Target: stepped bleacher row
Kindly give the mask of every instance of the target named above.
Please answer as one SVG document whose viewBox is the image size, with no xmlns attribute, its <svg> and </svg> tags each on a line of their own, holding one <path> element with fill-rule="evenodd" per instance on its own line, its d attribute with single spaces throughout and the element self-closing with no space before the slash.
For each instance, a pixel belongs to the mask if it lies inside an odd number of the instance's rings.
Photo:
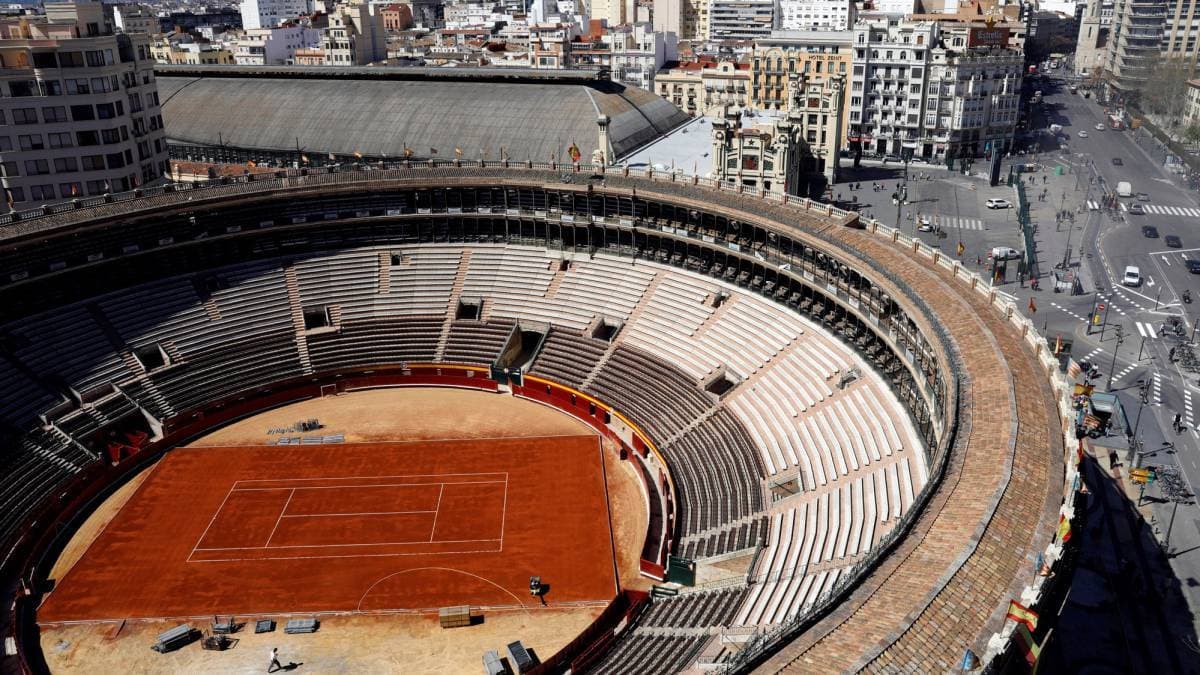
<svg viewBox="0 0 1200 675">
<path fill-rule="evenodd" d="M 432 360 L 489 364 L 495 359 L 516 321 L 534 321 L 551 329 L 530 371 L 589 392 L 615 405 L 649 432 L 671 468 L 678 494 L 676 537 L 686 538 L 682 554 L 703 558 L 766 544 L 747 597 L 734 618 L 746 625 L 776 622 L 801 610 L 837 577 L 837 563 L 868 550 L 925 483 L 927 471 L 913 429 L 881 379 L 866 368 L 847 384 L 839 382 L 858 362 L 850 350 L 795 314 L 726 283 L 656 264 L 597 256 L 564 263 L 551 252 L 526 247 L 425 245 L 351 250 L 235 265 L 205 274 L 166 279 L 0 327 L 0 374 L 8 386 L 0 395 L 0 423 L 17 431 L 38 427 L 41 413 L 76 439 L 134 411 L 134 403 L 163 418 L 236 392 L 319 371 Z M 35 502 L 94 459 L 57 433 L 28 437 L 5 462 L 5 474 L 23 477 L 0 488 L 0 506 L 10 505 L 2 537 Z M 799 474 L 800 496 L 768 505 L 765 480 Z M 455 319 L 458 300 L 481 299 L 484 320 Z M 720 397 L 700 386 L 721 370 L 734 388 Z M 618 329 L 613 342 L 583 335 L 601 321 Z M 323 309 L 329 325 L 306 329 L 307 311 Z M 803 566 L 819 563 L 828 568 L 809 576 Z M 87 404 L 68 403 L 76 394 Z"/>
<path fill-rule="evenodd" d="M 689 559 L 707 558 L 734 551 L 740 551 L 758 546 L 767 530 L 767 521 L 763 518 L 755 518 L 751 522 L 733 526 L 727 529 L 723 529 L 689 541 L 682 541 L 678 551 L 682 557 Z"/>
<path fill-rule="evenodd" d="M 676 673 L 685 668 L 696 656 L 710 636 L 704 635 L 674 636 L 636 633 L 622 640 L 610 655 L 596 667 L 595 672 L 605 675 L 642 675 L 652 673 Z"/>
<path fill-rule="evenodd" d="M 687 628 L 728 625 L 746 592 L 745 588 L 730 588 L 716 591 L 692 593 L 656 600 L 649 610 L 637 621 L 640 628 L 658 627 L 673 628 Z"/>
</svg>

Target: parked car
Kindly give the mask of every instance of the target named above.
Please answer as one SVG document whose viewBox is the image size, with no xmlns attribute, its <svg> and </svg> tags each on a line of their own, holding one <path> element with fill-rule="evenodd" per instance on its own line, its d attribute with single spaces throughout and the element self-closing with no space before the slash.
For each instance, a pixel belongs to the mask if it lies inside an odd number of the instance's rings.
<svg viewBox="0 0 1200 675">
<path fill-rule="evenodd" d="M 1133 215 L 1144 215 L 1145 211 L 1144 207 L 1138 203 L 1133 203 L 1128 208 L 1128 212 Z"/>
<path fill-rule="evenodd" d="M 1200 274 L 1200 260 L 1193 259 L 1189 259 L 1184 262 L 1189 272 L 1193 274 Z"/>
<path fill-rule="evenodd" d="M 1181 239 L 1177 236 L 1173 235 L 1169 235 L 1164 238 L 1164 241 L 1168 247 L 1173 248 L 1181 248 L 1182 244 Z"/>
<path fill-rule="evenodd" d="M 1100 131 L 1104 131 L 1106 126 L 1102 123 L 1097 123 L 1094 128 L 1095 130 Z"/>
<path fill-rule="evenodd" d="M 1147 238 L 1159 238 L 1159 233 L 1156 227 L 1152 226 L 1143 226 L 1141 229 L 1143 235 Z"/>
<path fill-rule="evenodd" d="M 1006 209 L 1011 207 L 1011 202 L 1005 199 L 999 198 L 990 198 L 986 200 L 985 205 L 988 209 Z"/>
<path fill-rule="evenodd" d="M 1122 166 L 1123 162 L 1122 158 L 1118 157 L 1113 157 L 1111 161 L 1114 166 Z"/>
<path fill-rule="evenodd" d="M 922 215 L 918 218 L 917 227 L 918 231 L 925 232 L 931 232 L 935 229 L 931 219 L 927 216 Z"/>
<path fill-rule="evenodd" d="M 1151 200 L 1149 194 L 1144 192 L 1140 192 L 1136 194 L 1136 200 L 1144 202 Z"/>
<path fill-rule="evenodd" d="M 1088 134 L 1086 130 L 1080 130 L 1077 135 L 1081 138 L 1088 138 Z"/>
<path fill-rule="evenodd" d="M 1127 266 L 1124 271 L 1122 282 L 1123 286 L 1135 287 L 1140 286 L 1141 282 L 1140 269 L 1135 266 Z"/>
</svg>

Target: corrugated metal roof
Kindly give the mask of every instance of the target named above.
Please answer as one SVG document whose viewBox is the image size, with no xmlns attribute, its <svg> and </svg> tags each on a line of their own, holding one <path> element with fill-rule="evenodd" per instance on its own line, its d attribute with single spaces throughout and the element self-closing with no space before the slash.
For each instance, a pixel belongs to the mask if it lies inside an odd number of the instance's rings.
<svg viewBox="0 0 1200 675">
<path fill-rule="evenodd" d="M 452 156 L 456 147 L 462 148 L 464 158 L 500 158 L 501 147 L 511 160 L 566 158 L 566 149 L 575 142 L 587 160 L 599 143 L 597 110 L 610 117 L 610 134 L 615 156 L 620 158 L 687 121 L 688 117 L 669 102 L 649 92 L 608 82 L 553 82 L 456 79 L 393 80 L 338 78 L 248 77 L 243 72 L 235 77 L 207 77 L 159 76 L 157 81 L 168 138 L 177 143 L 229 146 L 255 150 L 294 150 L 298 145 L 307 153 L 324 153 L 402 156 L 407 146 L 420 158 L 436 148 L 439 156 Z"/>
</svg>

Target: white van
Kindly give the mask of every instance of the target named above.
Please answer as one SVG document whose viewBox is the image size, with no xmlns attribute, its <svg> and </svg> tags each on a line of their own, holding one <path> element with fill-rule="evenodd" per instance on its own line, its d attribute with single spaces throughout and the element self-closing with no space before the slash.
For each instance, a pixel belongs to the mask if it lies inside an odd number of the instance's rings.
<svg viewBox="0 0 1200 675">
<path fill-rule="evenodd" d="M 1136 287 L 1141 285 L 1142 281 L 1140 275 L 1140 269 L 1135 266 L 1127 266 L 1124 271 L 1122 282 L 1123 285 L 1131 287 Z"/>
<path fill-rule="evenodd" d="M 991 249 L 989 256 L 993 259 L 999 261 L 1014 259 L 1018 259 L 1021 257 L 1021 253 L 1015 249 L 1007 247 L 995 247 Z"/>
</svg>

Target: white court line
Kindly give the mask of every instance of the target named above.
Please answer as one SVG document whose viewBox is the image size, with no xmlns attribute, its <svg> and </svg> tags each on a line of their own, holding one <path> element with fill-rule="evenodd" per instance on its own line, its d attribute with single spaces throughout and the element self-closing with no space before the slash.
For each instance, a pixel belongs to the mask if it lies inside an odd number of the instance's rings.
<svg viewBox="0 0 1200 675">
<path fill-rule="evenodd" d="M 331 513 L 301 514 L 286 514 L 281 517 L 287 518 L 298 518 L 331 517 L 362 516 L 385 515 L 416 514 L 437 513 L 437 510 L 422 510 L 420 511 L 403 511 L 381 512 Z"/>
<path fill-rule="evenodd" d="M 324 544 L 302 545 L 253 546 L 204 548 L 196 550 L 203 551 L 240 551 L 263 550 L 299 549 L 312 548 L 343 548 L 400 545 L 423 545 L 429 543 L 421 541 L 398 541 L 392 542 L 357 543 L 353 544 Z M 439 541 L 435 543 L 471 543 L 497 541 L 502 541 L 498 538 L 481 538 L 477 539 L 453 540 Z"/>
<path fill-rule="evenodd" d="M 247 558 L 228 558 L 193 560 L 187 561 L 193 563 L 222 562 L 240 562 L 270 560 L 310 560 L 371 557 L 390 557 L 424 555 L 434 555 L 426 551 L 407 553 L 369 553 L 345 555 L 292 556 L 263 557 Z M 498 553 L 503 549 L 472 549 L 438 552 L 444 554 L 491 553 Z"/>
<path fill-rule="evenodd" d="M 281 510 L 273 529 L 265 544 L 264 548 L 269 547 L 272 539 L 291 501 L 296 491 L 293 489 L 290 494 L 282 510 Z"/>
<path fill-rule="evenodd" d="M 199 545 L 207 535 L 213 524 L 224 507 L 233 491 L 232 486 L 225 496 L 217 510 L 213 514 L 208 525 L 205 529 L 189 554 L 187 561 L 189 561 Z"/>
<path fill-rule="evenodd" d="M 404 474 L 394 475 L 360 476 L 320 477 L 267 478 L 261 479 L 242 479 L 234 482 L 235 486 L 242 483 L 263 482 L 275 482 L 309 480 L 341 480 L 393 478 L 433 477 L 452 476 L 495 476 L 506 475 L 506 472 L 473 472 L 467 473 L 425 474 Z"/>
<path fill-rule="evenodd" d="M 505 484 L 504 497 L 502 507 L 502 516 L 500 532 L 500 551 L 503 551 L 503 543 L 506 519 L 507 496 L 508 492 L 508 475 L 506 472 L 505 477 Z"/>
<path fill-rule="evenodd" d="M 444 492 L 445 482 L 440 487 L 438 501 L 434 511 L 432 512 L 435 514 L 431 528 L 429 543 L 434 542 L 434 535 L 436 530 L 437 520 L 440 510 L 440 506 Z M 505 490 L 507 493 L 507 484 Z"/>
<path fill-rule="evenodd" d="M 387 487 L 426 486 L 432 487 L 440 483 L 381 483 L 379 484 L 345 485 L 321 486 L 303 486 L 294 488 L 285 486 L 275 487 L 249 488 L 240 488 L 235 491 L 268 491 L 291 490 L 318 490 Z M 440 484 L 467 485 L 497 484 L 507 481 L 495 480 L 488 481 L 459 481 Z M 287 480 L 307 480 L 305 479 L 283 479 Z"/>
</svg>

